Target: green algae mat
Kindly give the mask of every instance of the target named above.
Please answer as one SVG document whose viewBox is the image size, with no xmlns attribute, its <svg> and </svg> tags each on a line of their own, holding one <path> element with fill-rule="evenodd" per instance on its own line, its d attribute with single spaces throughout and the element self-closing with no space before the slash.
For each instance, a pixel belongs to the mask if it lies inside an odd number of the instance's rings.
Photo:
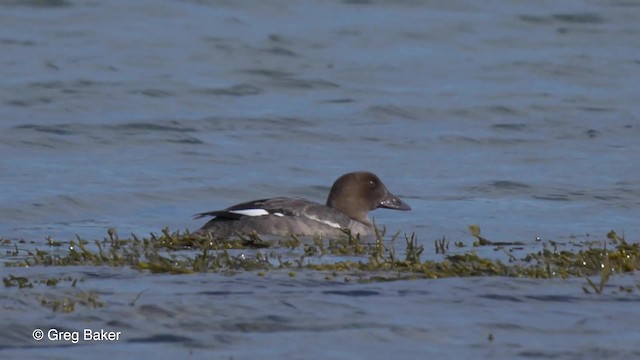
<svg viewBox="0 0 640 360">
<path fill-rule="evenodd" d="M 341 279 L 362 282 L 390 281 L 404 279 L 431 279 L 451 277 L 496 276 L 538 278 L 557 278 L 580 277 L 585 279 L 584 292 L 600 294 L 611 275 L 632 272 L 640 269 L 640 244 L 630 242 L 612 230 L 600 240 L 580 240 L 561 242 L 536 240 L 530 243 L 520 242 L 494 242 L 482 237 L 478 226 L 470 224 L 468 239 L 452 242 L 444 238 L 433 240 L 433 247 L 427 246 L 416 238 L 415 234 L 386 236 L 386 229 L 377 229 L 374 236 L 365 240 L 347 233 L 342 238 L 330 239 L 292 237 L 266 240 L 255 235 L 224 239 L 163 230 L 159 235 L 153 234 L 142 239 L 134 235 L 125 239 L 120 238 L 114 229 L 110 229 L 105 239 L 89 241 L 78 237 L 68 241 L 57 241 L 49 238 L 44 241 L 0 240 L 0 244 L 4 250 L 0 258 L 10 275 L 3 277 L 4 286 L 25 288 L 37 285 L 56 286 L 61 282 L 69 282 L 74 287 L 78 279 L 69 278 L 31 279 L 10 274 L 12 267 L 56 266 L 127 267 L 152 273 L 185 274 L 213 272 L 232 275 L 242 272 L 253 272 L 260 277 L 271 271 L 286 271 L 292 278 L 301 272 L 317 272 L 328 280 Z M 42 304 L 55 310 L 66 309 L 77 301 L 91 307 L 100 306 L 100 302 L 89 294 L 83 294 L 68 304 Z M 640 290 L 640 283 L 636 288 L 619 289 L 628 292 Z"/>
</svg>

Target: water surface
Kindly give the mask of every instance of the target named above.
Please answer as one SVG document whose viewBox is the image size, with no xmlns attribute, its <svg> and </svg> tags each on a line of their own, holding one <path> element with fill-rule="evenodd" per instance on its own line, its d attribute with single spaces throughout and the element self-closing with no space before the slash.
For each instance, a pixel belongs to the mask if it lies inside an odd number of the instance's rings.
<svg viewBox="0 0 640 360">
<path fill-rule="evenodd" d="M 302 196 L 323 202 L 335 177 L 352 170 L 371 170 L 413 207 L 412 213 L 377 210 L 373 215 L 391 231 L 414 232 L 430 252 L 437 237 L 472 243 L 466 225 L 478 223 L 487 239 L 535 244 L 535 240 L 602 239 L 611 228 L 637 241 L 640 209 L 639 124 L 640 45 L 639 4 L 631 1 L 445 2 L 397 1 L 268 2 L 184 1 L 11 1 L 0 1 L 0 238 L 42 241 L 45 237 L 101 239 L 112 226 L 122 235 L 157 232 L 163 227 L 197 229 L 203 222 L 190 219 L 194 213 L 222 208 L 242 201 L 280 195 Z M 538 281 L 490 278 L 386 283 L 365 285 L 325 282 L 322 275 L 308 274 L 312 279 L 290 279 L 281 273 L 270 277 L 212 275 L 165 277 L 115 269 L 71 269 L 86 279 L 86 288 L 100 290 L 109 305 L 104 309 L 61 315 L 44 308 L 22 319 L 38 298 L 32 293 L 25 304 L 14 303 L 23 289 L 3 293 L 3 303 L 14 304 L 2 321 L 21 331 L 3 332 L 2 350 L 12 356 L 73 356 L 74 346 L 34 343 L 29 334 L 35 324 L 79 328 L 88 323 L 130 330 L 126 343 L 93 345 L 131 357 L 153 342 L 156 356 L 184 355 L 196 348 L 236 358 L 254 357 L 256 347 L 280 357 L 309 358 L 319 354 L 339 358 L 431 355 L 441 357 L 617 358 L 638 356 L 637 334 L 627 314 L 637 312 L 637 295 L 583 296 L 583 280 Z M 141 289 L 149 289 L 142 299 L 153 310 L 127 304 Z M 31 276 L 44 276 L 50 269 L 24 269 Z M 228 295 L 210 295 L 207 291 L 229 291 Z M 152 338 L 167 333 L 177 338 Z"/>
</svg>

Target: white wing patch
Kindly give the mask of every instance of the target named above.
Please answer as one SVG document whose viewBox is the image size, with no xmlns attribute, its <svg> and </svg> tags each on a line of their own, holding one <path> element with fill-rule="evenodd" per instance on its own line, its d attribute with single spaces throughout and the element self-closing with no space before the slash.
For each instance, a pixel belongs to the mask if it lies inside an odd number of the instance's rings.
<svg viewBox="0 0 640 360">
<path fill-rule="evenodd" d="M 307 217 L 311 219 L 322 223 L 332 227 L 335 228 L 341 229 L 342 227 L 337 223 L 326 220 L 322 220 L 312 215 L 306 215 Z"/>
<path fill-rule="evenodd" d="M 231 213 L 248 216 L 254 217 L 259 216 L 269 215 L 269 212 L 263 209 L 244 209 L 240 210 L 234 210 L 228 211 Z"/>
<path fill-rule="evenodd" d="M 250 209 L 230 210 L 229 213 L 232 213 L 245 216 L 256 217 L 268 215 L 273 215 L 279 217 L 284 217 L 285 215 L 279 212 L 271 213 L 264 209 L 258 209 Z M 342 228 L 339 223 L 334 222 L 324 219 L 320 219 L 313 215 L 304 215 L 308 218 L 319 222 L 334 228 L 340 229 Z"/>
</svg>

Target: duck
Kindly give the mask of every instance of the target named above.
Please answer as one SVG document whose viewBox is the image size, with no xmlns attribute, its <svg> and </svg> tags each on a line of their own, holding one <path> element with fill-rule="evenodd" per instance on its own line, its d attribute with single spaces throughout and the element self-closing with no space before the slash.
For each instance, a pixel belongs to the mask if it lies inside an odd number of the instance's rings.
<svg viewBox="0 0 640 360">
<path fill-rule="evenodd" d="M 315 236 L 326 238 L 333 238 L 344 235 L 349 232 L 353 235 L 367 236 L 373 234 L 374 226 L 368 215 L 370 211 L 380 208 L 408 211 L 412 208 L 395 195 L 391 193 L 376 174 L 366 171 L 357 171 L 342 175 L 334 182 L 324 205 L 313 201 L 298 197 L 278 197 L 249 201 L 234 205 L 222 210 L 209 211 L 194 215 L 195 219 L 214 217 L 193 234 L 202 235 L 208 234 L 218 238 L 225 238 L 245 234 L 284 236 L 290 235 Z"/>
</svg>

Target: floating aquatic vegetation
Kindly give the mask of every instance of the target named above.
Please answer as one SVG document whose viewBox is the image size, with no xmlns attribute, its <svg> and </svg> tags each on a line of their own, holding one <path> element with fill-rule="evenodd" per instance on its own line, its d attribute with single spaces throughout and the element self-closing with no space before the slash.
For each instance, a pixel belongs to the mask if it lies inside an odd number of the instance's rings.
<svg viewBox="0 0 640 360">
<path fill-rule="evenodd" d="M 449 243 L 444 236 L 440 239 L 438 239 L 434 242 L 435 246 L 435 250 L 436 254 L 445 254 L 446 252 L 449 248 Z"/>
<path fill-rule="evenodd" d="M 624 238 L 611 231 L 603 242 L 586 242 L 579 246 L 549 240 L 530 244 L 519 242 L 494 242 L 480 236 L 480 227 L 472 224 L 469 228 L 472 237 L 476 239 L 468 251 L 463 241 L 456 241 L 454 250 L 449 250 L 449 240 L 443 237 L 435 241 L 435 254 L 427 254 L 428 260 L 422 260 L 426 250 L 414 234 L 404 236 L 404 244 L 396 244 L 400 232 L 388 237 L 385 228 L 376 229 L 372 239 L 364 239 L 346 232 L 344 237 L 332 239 L 293 237 L 274 240 L 261 239 L 257 234 L 242 235 L 229 239 L 217 238 L 210 235 L 198 235 L 187 232 L 171 232 L 167 229 L 142 239 L 134 235 L 122 240 L 113 229 L 109 229 L 107 238 L 90 242 L 78 237 L 65 243 L 48 238 L 42 248 L 25 246 L 23 242 L 3 241 L 3 246 L 9 248 L 6 259 L 1 259 L 7 267 L 52 266 L 97 266 L 126 267 L 154 273 L 183 274 L 210 272 L 234 273 L 252 271 L 264 276 L 268 271 L 286 270 L 292 278 L 300 271 L 321 271 L 328 280 L 344 275 L 349 281 L 354 278 L 364 282 L 416 278 L 433 278 L 479 276 L 496 276 L 548 278 L 586 277 L 588 287 L 584 287 L 585 292 L 601 293 L 611 275 L 640 270 L 640 244 L 627 242 Z M 34 283 L 27 279 L 11 275 L 3 279 L 5 286 L 29 287 Z M 482 256 L 475 252 L 488 247 L 505 254 L 490 257 Z M 591 276 L 600 276 L 599 282 L 591 281 Z"/>
<path fill-rule="evenodd" d="M 53 287 L 57 286 L 60 282 L 71 282 L 71 286 L 75 288 L 77 281 L 80 279 L 69 277 L 71 276 L 63 277 L 56 277 L 41 279 L 32 282 L 26 277 L 22 277 L 10 275 L 2 279 L 5 287 L 12 287 L 16 286 L 19 288 L 33 288 L 34 284 L 43 284 L 47 286 Z"/>
<path fill-rule="evenodd" d="M 62 296 L 44 295 L 40 297 L 40 301 L 41 305 L 52 310 L 54 312 L 70 313 L 74 311 L 77 305 L 89 308 L 99 308 L 105 305 L 99 300 L 98 295 L 93 292 L 78 291 L 78 292 Z"/>
</svg>

